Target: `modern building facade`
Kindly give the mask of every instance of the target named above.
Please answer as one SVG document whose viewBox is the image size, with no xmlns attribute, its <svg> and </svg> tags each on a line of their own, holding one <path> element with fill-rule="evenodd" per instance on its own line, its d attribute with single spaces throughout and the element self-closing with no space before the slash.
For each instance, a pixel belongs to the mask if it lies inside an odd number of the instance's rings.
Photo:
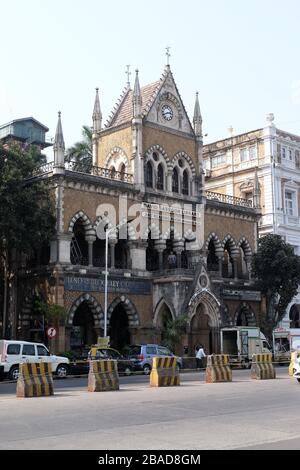
<svg viewBox="0 0 300 470">
<path fill-rule="evenodd" d="M 204 146 L 203 154 L 206 176 L 205 181 L 206 189 L 231 196 L 245 198 L 261 208 L 262 217 L 259 223 L 259 231 L 260 237 L 269 233 L 281 235 L 285 241 L 293 246 L 296 254 L 300 255 L 300 209 L 299 205 L 300 197 L 300 136 L 283 131 L 276 127 L 273 114 L 268 114 L 264 127 L 239 135 L 231 135 L 230 137 Z M 298 295 L 288 307 L 286 316 L 279 326 L 286 328 L 300 327 L 299 317 L 300 307 L 300 295 Z"/>
<path fill-rule="evenodd" d="M 226 196 L 226 191 L 206 191 L 204 183 L 202 127 L 202 118 L 197 94 L 192 124 L 186 111 L 169 65 L 167 65 L 160 79 L 141 88 L 137 71 L 133 89 L 127 85 L 106 124 L 103 126 L 98 89 L 96 93 L 93 116 L 93 165 L 90 174 L 65 161 L 65 147 L 60 114 L 54 144 L 54 161 L 41 168 L 35 178 L 45 179 L 51 183 L 56 203 L 57 227 L 47 262 L 28 264 L 20 274 L 21 290 L 15 328 L 20 337 L 27 338 L 32 334 L 32 304 L 35 295 L 40 295 L 49 302 L 65 307 L 66 319 L 59 325 L 57 337 L 52 342 L 53 350 L 60 351 L 72 349 L 94 342 L 98 336 L 103 336 L 106 311 L 108 332 L 113 346 L 121 349 L 127 344 L 139 342 L 159 343 L 163 340 L 167 321 L 183 314 L 187 315 L 188 325 L 178 352 L 182 354 L 185 345 L 193 355 L 195 344 L 202 343 L 208 352 L 219 352 L 219 329 L 231 325 L 260 325 L 265 308 L 259 292 L 255 290 L 251 278 L 250 261 L 257 242 L 259 211 L 247 197 Z M 108 297 L 105 311 L 105 232 L 110 229 L 108 241 Z M 114 230 L 124 215 L 129 222 Z"/>
</svg>

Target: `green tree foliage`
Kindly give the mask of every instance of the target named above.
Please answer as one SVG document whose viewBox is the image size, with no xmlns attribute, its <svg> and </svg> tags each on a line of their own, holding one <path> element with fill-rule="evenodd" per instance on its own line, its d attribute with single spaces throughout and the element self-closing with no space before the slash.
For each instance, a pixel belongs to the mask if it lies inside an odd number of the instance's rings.
<svg viewBox="0 0 300 470">
<path fill-rule="evenodd" d="M 162 342 L 164 346 L 168 347 L 172 352 L 175 352 L 176 348 L 181 342 L 182 335 L 186 332 L 187 319 L 188 319 L 186 315 L 180 315 L 173 320 L 167 320 L 164 331 L 164 338 Z"/>
<path fill-rule="evenodd" d="M 18 252 L 29 254 L 33 252 L 37 248 L 48 242 L 54 231 L 55 224 L 54 207 L 49 188 L 46 183 L 36 180 L 26 181 L 41 164 L 45 163 L 45 157 L 33 146 L 25 150 L 17 144 L 7 147 L 0 146 L 0 253 L 3 255 L 5 251 L 9 253 L 14 249 Z"/>
<path fill-rule="evenodd" d="M 66 157 L 66 161 L 73 162 L 73 169 L 77 171 L 81 171 L 83 172 L 90 173 L 92 168 L 92 131 L 90 127 L 84 125 L 82 129 L 82 140 L 76 143 L 71 147 L 67 149 Z"/>
<path fill-rule="evenodd" d="M 284 316 L 288 305 L 297 293 L 298 286 L 300 282 L 300 257 L 294 254 L 293 247 L 285 242 L 279 235 L 269 234 L 259 240 L 257 253 L 253 255 L 252 264 L 252 271 L 253 275 L 257 280 L 257 285 L 266 298 L 267 308 L 267 315 L 263 327 L 266 334 L 271 337 L 272 331 L 277 324 Z"/>
<path fill-rule="evenodd" d="M 9 145 L 0 145 L 0 296 L 2 290 L 2 298 L 0 298 L 0 311 L 6 312 L 7 304 L 7 291 L 12 280 L 16 280 L 23 254 L 28 258 L 32 257 L 44 246 L 48 244 L 55 228 L 54 204 L 48 184 L 40 179 L 32 177 L 41 165 L 46 164 L 46 159 L 35 146 L 22 147 L 16 143 Z M 12 303 L 14 299 L 14 291 L 10 290 L 9 296 Z"/>
</svg>

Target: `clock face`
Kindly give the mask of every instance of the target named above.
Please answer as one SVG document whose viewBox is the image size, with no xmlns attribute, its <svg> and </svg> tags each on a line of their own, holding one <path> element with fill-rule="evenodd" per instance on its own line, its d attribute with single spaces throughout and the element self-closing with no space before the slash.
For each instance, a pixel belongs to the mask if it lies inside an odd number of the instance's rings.
<svg viewBox="0 0 300 470">
<path fill-rule="evenodd" d="M 167 105 L 163 105 L 162 108 L 162 115 L 165 120 L 170 121 L 173 117 L 173 111 L 171 107 L 172 106 Z"/>
</svg>

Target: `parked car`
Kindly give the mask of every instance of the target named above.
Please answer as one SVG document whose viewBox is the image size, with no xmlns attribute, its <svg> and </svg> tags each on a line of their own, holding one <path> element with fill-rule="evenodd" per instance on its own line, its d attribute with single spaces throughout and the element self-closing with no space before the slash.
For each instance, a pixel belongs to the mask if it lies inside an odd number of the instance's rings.
<svg viewBox="0 0 300 470">
<path fill-rule="evenodd" d="M 299 357 L 297 358 L 296 359 L 294 365 L 293 375 L 296 379 L 297 377 L 297 381 L 300 382 L 300 357 Z"/>
<path fill-rule="evenodd" d="M 133 360 L 134 368 L 138 371 L 142 371 L 146 375 L 150 374 L 152 367 L 152 363 L 153 357 L 165 356 L 169 356 L 176 357 L 177 361 L 177 367 L 178 369 L 182 368 L 182 358 L 174 355 L 169 349 L 163 346 L 155 344 L 140 344 L 136 345 L 131 345 L 129 351 L 128 355 L 129 359 Z"/>
<path fill-rule="evenodd" d="M 117 360 L 118 372 L 127 375 L 131 375 L 134 369 L 133 362 L 123 356 L 116 350 L 112 348 L 99 347 L 95 346 L 88 350 L 83 350 L 82 357 L 78 359 L 71 363 L 71 369 L 72 373 L 77 374 L 87 374 L 89 371 L 89 359 L 104 359 Z"/>
<path fill-rule="evenodd" d="M 8 376 L 9 380 L 17 380 L 19 373 L 19 364 L 23 362 L 29 362 L 33 363 L 44 362 L 51 362 L 52 368 L 52 372 L 59 377 L 66 377 L 69 372 L 69 358 L 53 355 L 52 355 L 44 344 L 31 342 L 10 340 L 0 340 L 0 380 Z"/>
</svg>

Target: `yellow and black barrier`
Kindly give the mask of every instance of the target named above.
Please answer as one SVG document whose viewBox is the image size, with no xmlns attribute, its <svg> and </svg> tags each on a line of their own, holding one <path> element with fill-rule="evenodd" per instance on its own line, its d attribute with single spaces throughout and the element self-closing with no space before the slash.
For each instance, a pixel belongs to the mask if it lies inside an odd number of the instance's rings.
<svg viewBox="0 0 300 470">
<path fill-rule="evenodd" d="M 154 357 L 153 360 L 152 368 L 150 376 L 150 386 L 153 387 L 176 386 L 180 386 L 180 375 L 179 370 L 177 366 L 177 362 L 176 357 Z"/>
<path fill-rule="evenodd" d="M 288 370 L 289 376 L 293 376 L 294 371 L 295 367 L 295 363 L 296 359 L 300 357 L 300 351 L 295 351 L 291 353 L 291 360 L 289 365 L 289 369 Z"/>
<path fill-rule="evenodd" d="M 211 355 L 207 356 L 207 365 L 205 373 L 205 379 L 206 383 L 228 382 L 232 382 L 232 371 L 230 366 L 229 357 L 227 354 L 219 354 L 217 355 Z"/>
<path fill-rule="evenodd" d="M 253 354 L 252 358 L 251 373 L 251 378 L 261 380 L 272 379 L 276 379 L 276 372 L 272 360 L 272 353 L 262 353 L 260 354 Z"/>
<path fill-rule="evenodd" d="M 54 395 L 54 390 L 52 372 L 52 368 L 51 363 L 42 362 L 38 363 L 21 363 L 19 367 L 19 375 L 17 383 L 16 392 L 16 397 L 32 397 L 47 396 Z"/>
<path fill-rule="evenodd" d="M 119 378 L 117 365 L 117 361 L 113 360 L 91 360 L 90 363 L 88 379 L 88 392 L 95 392 L 112 391 L 119 390 Z"/>
</svg>

